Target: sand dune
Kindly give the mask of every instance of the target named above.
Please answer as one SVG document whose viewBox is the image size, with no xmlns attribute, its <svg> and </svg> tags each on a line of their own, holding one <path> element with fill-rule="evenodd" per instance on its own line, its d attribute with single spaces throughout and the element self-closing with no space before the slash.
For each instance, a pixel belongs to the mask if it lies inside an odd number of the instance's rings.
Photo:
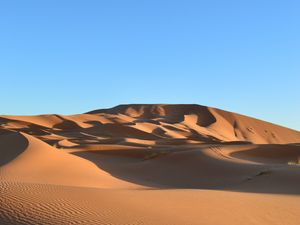
<svg viewBox="0 0 300 225">
<path fill-rule="evenodd" d="M 295 224 L 299 221 L 300 168 L 300 132 L 263 121 L 234 113 L 198 105 L 122 105 L 109 109 L 104 109 L 76 115 L 0 116 L 0 184 L 1 188 L 0 217 L 0 224 L 69 224 L 73 223 L 92 224 Z"/>
</svg>

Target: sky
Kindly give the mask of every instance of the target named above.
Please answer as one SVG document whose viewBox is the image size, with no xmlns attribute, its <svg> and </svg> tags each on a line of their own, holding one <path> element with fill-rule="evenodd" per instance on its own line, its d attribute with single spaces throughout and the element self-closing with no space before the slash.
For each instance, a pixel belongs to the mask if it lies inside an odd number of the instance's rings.
<svg viewBox="0 0 300 225">
<path fill-rule="evenodd" d="M 129 103 L 189 103 L 211 106 L 247 115 L 300 130 L 300 87 L 300 1 L 252 0 L 239 1 L 223 0 L 190 1 L 162 0 L 111 1 L 42 0 L 11 0 L 0 2 L 0 97 L 1 101 L 0 114 L 29 115 L 54 113 L 65 114 L 83 113 L 91 110 Z"/>
</svg>

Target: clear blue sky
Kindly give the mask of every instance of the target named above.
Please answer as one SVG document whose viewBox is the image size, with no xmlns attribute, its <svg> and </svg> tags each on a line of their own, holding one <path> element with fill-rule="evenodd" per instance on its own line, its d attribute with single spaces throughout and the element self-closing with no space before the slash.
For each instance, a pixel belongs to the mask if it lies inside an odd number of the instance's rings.
<svg viewBox="0 0 300 225">
<path fill-rule="evenodd" d="M 125 103 L 194 103 L 212 106 L 249 115 L 300 130 L 300 87 L 300 1 L 253 0 L 219 1 L 208 0 L 204 1 L 168 1 L 164 0 L 106 1 L 22 0 L 9 0 L 0 2 L 0 49 L 1 107 L 0 114 L 32 114 L 53 113 L 72 114 Z"/>
</svg>

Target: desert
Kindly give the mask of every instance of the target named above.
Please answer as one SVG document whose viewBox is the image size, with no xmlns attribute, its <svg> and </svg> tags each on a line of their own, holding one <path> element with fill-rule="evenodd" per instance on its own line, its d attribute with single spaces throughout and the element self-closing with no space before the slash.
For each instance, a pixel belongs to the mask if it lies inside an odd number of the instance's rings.
<svg viewBox="0 0 300 225">
<path fill-rule="evenodd" d="M 0 196 L 0 224 L 203 224 L 207 225 L 220 224 L 262 224 L 266 225 L 299 224 L 300 215 L 300 132 L 264 121 L 220 109 L 193 104 L 130 104 L 73 115 L 48 114 L 33 116 L 0 116 Z"/>
</svg>

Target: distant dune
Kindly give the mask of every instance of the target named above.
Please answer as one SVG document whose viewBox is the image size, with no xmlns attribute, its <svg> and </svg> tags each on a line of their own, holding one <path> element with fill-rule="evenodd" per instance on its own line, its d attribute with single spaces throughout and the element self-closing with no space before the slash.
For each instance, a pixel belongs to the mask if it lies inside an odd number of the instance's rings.
<svg viewBox="0 0 300 225">
<path fill-rule="evenodd" d="M 164 224 L 273 224 L 298 224 L 300 219 L 300 132 L 250 117 L 214 108 L 197 105 L 134 104 L 136 105 L 120 105 L 110 109 L 102 109 L 75 115 L 0 116 L 0 224 Z"/>
</svg>

